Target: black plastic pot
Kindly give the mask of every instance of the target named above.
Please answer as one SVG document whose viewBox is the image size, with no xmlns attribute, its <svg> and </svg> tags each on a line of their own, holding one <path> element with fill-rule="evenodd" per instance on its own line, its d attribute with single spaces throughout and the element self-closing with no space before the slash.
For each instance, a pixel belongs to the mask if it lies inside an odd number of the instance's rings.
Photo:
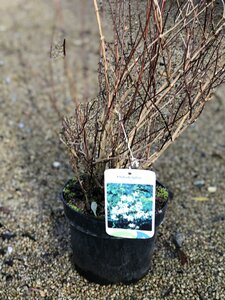
<svg viewBox="0 0 225 300">
<path fill-rule="evenodd" d="M 78 272 L 90 281 L 101 284 L 120 283 L 118 282 L 129 283 L 135 282 L 143 277 L 149 270 L 151 266 L 151 261 L 155 243 L 157 228 L 163 221 L 167 206 L 167 202 L 158 214 L 156 212 L 155 221 L 155 235 L 149 239 L 126 239 L 109 236 L 105 231 L 105 222 L 97 219 L 93 217 L 84 215 L 72 209 L 66 202 L 62 192 L 61 197 L 63 202 L 65 214 L 70 224 L 71 236 L 71 244 L 73 252 L 73 261 Z"/>
</svg>

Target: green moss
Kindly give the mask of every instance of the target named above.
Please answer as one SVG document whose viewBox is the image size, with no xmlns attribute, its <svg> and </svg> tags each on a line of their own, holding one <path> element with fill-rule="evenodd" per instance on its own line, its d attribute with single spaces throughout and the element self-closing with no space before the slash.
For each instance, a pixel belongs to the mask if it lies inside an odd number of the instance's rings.
<svg viewBox="0 0 225 300">
<path fill-rule="evenodd" d="M 67 188 L 66 187 L 63 191 L 63 192 L 66 198 L 67 197 L 69 199 L 74 198 L 76 195 L 76 193 L 72 191 L 71 191 Z"/>
<path fill-rule="evenodd" d="M 157 186 L 156 193 L 156 197 L 161 199 L 163 200 L 167 200 L 169 196 L 168 190 L 166 188 L 159 186 Z"/>
<path fill-rule="evenodd" d="M 67 184 L 64 188 L 63 191 L 64 198 L 69 206 L 69 207 L 78 212 L 83 212 L 83 209 L 78 206 L 80 205 L 76 205 L 77 201 L 78 198 L 79 200 L 79 189 L 77 189 L 77 182 L 76 178 L 72 178 Z"/>
<path fill-rule="evenodd" d="M 65 197 L 68 202 L 71 200 L 69 199 L 75 198 L 76 194 L 73 190 L 74 186 L 76 183 L 77 182 L 75 178 L 71 179 L 65 187 L 64 186 L 63 193 Z"/>
<path fill-rule="evenodd" d="M 70 202 L 68 202 L 68 205 L 74 210 L 78 212 L 81 212 L 82 210 L 72 203 Z"/>
</svg>

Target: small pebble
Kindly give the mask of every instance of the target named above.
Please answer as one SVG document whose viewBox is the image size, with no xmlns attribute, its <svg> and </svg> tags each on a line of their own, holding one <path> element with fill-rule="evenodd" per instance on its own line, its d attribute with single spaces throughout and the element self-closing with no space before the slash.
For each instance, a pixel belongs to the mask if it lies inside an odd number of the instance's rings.
<svg viewBox="0 0 225 300">
<path fill-rule="evenodd" d="M 27 232 L 22 233 L 22 237 L 26 237 L 33 241 L 36 241 L 36 239 L 35 235 L 30 233 L 26 231 Z"/>
<path fill-rule="evenodd" d="M 9 266 L 12 267 L 14 263 L 13 260 L 14 259 L 8 259 L 4 261 L 4 264 Z"/>
<path fill-rule="evenodd" d="M 4 248 L 0 248 L 0 255 L 2 255 L 2 256 L 6 254 L 6 250 Z M 225 257 L 225 254 L 224 255 Z"/>
<path fill-rule="evenodd" d="M 1 234 L 1 239 L 2 237 L 3 241 L 5 240 L 9 240 L 15 237 L 17 235 L 15 233 L 11 232 L 7 232 L 9 231 L 5 232 Z"/>
<path fill-rule="evenodd" d="M 177 232 L 175 233 L 173 238 L 176 245 L 176 246 L 180 248 L 182 245 L 185 239 L 184 233 L 183 235 L 181 232 Z"/>
<path fill-rule="evenodd" d="M 194 185 L 200 188 L 204 186 L 205 185 L 205 181 L 203 180 L 197 180 L 193 182 Z"/>
<path fill-rule="evenodd" d="M 3 66 L 4 66 L 4 61 L 0 60 L 0 67 Z"/>
<path fill-rule="evenodd" d="M 78 39 L 74 41 L 74 45 L 76 46 L 80 46 L 79 47 L 83 45 L 83 41 Z"/>
<path fill-rule="evenodd" d="M 7 282 L 8 281 L 12 281 L 13 277 L 11 274 L 6 274 L 5 278 Z"/>
<path fill-rule="evenodd" d="M 10 254 L 12 253 L 13 249 L 11 246 L 8 246 L 7 250 L 7 254 L 11 255 Z"/>
<path fill-rule="evenodd" d="M 17 97 L 16 94 L 11 94 L 11 100 L 12 102 L 16 102 L 17 101 Z"/>
<path fill-rule="evenodd" d="M 6 27 L 4 25 L 0 25 L 0 32 L 2 32 L 6 31 Z"/>
<path fill-rule="evenodd" d="M 210 186 L 209 188 L 208 186 L 208 192 L 211 193 L 215 193 L 217 189 L 218 188 L 214 186 Z"/>
<path fill-rule="evenodd" d="M 60 162 L 56 161 L 54 162 L 53 162 L 52 166 L 57 169 L 58 168 L 60 168 L 61 164 Z"/>
<path fill-rule="evenodd" d="M 18 125 L 19 128 L 22 129 L 26 126 L 25 125 L 23 122 L 19 122 Z"/>
<path fill-rule="evenodd" d="M 40 290 L 40 296 L 43 298 L 45 298 L 46 294 L 45 291 Z"/>
<path fill-rule="evenodd" d="M 5 79 L 5 83 L 8 84 L 12 83 L 11 82 L 11 78 L 7 76 Z"/>
</svg>

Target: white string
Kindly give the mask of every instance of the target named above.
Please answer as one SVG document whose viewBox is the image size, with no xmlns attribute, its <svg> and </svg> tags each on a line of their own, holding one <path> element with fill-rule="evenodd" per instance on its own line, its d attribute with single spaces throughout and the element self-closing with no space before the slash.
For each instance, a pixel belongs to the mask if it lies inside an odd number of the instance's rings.
<svg viewBox="0 0 225 300">
<path fill-rule="evenodd" d="M 129 168 L 133 168 L 135 169 L 139 167 L 139 161 L 135 158 L 131 149 L 127 135 L 123 124 L 122 119 L 120 112 L 119 113 L 116 109 L 116 113 L 118 114 L 119 120 L 120 123 L 122 128 L 126 143 L 127 143 L 127 147 L 130 153 L 131 159 L 131 167 Z"/>
</svg>

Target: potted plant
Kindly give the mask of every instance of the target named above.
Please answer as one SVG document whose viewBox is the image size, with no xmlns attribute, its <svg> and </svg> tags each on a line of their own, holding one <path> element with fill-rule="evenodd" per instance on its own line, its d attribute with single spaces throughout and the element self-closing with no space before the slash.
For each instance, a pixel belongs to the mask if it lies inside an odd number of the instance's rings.
<svg viewBox="0 0 225 300">
<path fill-rule="evenodd" d="M 165 1 L 150 0 L 143 2 L 138 1 L 108 0 L 100 4 L 97 0 L 93 0 L 100 37 L 99 86 L 99 95 L 94 99 L 81 102 L 75 101 L 75 108 L 73 116 L 64 118 L 61 139 L 68 149 L 75 177 L 67 182 L 62 192 L 62 198 L 66 215 L 70 223 L 74 262 L 77 268 L 84 276 L 93 281 L 102 283 L 133 282 L 144 276 L 150 268 L 155 239 L 136 240 L 111 237 L 105 233 L 104 218 L 103 173 L 106 168 L 132 168 L 150 169 L 163 152 L 172 144 L 189 125 L 196 121 L 207 101 L 209 101 L 215 88 L 224 81 L 224 53 L 223 44 L 224 10 L 223 0 L 221 3 L 223 10 L 213 1 L 192 1 L 172 3 Z M 156 200 L 157 205 L 156 216 L 156 228 L 162 222 L 169 197 L 169 191 L 158 181 Z M 105 39 L 103 32 L 105 28 L 100 11 L 104 11 L 105 23 L 112 28 L 111 39 Z"/>
</svg>

